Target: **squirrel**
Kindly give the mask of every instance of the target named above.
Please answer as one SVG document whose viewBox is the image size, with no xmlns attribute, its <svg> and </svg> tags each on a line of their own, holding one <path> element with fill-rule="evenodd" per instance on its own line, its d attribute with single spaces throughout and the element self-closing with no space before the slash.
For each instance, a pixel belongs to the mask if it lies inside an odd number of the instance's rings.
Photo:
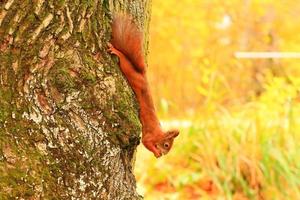
<svg viewBox="0 0 300 200">
<path fill-rule="evenodd" d="M 146 66 L 143 51 L 143 35 L 142 33 L 129 15 L 125 14 L 118 14 L 113 16 L 112 27 L 112 38 L 108 45 L 108 52 L 115 55 L 119 58 L 119 66 L 121 70 L 135 94 L 140 108 L 139 112 L 139 116 L 142 126 L 142 142 L 145 147 L 152 152 L 158 158 L 168 153 L 172 147 L 174 139 L 180 134 L 178 130 L 163 131 L 156 113 L 149 87 L 146 74 Z"/>
</svg>

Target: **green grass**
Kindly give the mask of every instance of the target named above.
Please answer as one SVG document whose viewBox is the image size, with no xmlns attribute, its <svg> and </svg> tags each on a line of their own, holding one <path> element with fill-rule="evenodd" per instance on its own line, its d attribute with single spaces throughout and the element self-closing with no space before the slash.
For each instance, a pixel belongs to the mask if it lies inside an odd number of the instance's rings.
<svg viewBox="0 0 300 200">
<path fill-rule="evenodd" d="M 181 128 L 181 133 L 169 155 L 157 160 L 141 145 L 138 150 L 135 173 L 137 177 L 139 192 L 144 195 L 146 200 L 155 200 L 164 199 L 168 200 L 191 199 L 238 199 L 265 199 L 272 200 L 282 199 L 289 200 L 300 199 L 300 104 L 295 100 L 283 99 L 277 98 L 270 102 L 266 102 L 263 96 L 257 101 L 228 110 L 223 108 L 212 114 L 203 113 L 193 120 L 190 127 Z"/>
</svg>

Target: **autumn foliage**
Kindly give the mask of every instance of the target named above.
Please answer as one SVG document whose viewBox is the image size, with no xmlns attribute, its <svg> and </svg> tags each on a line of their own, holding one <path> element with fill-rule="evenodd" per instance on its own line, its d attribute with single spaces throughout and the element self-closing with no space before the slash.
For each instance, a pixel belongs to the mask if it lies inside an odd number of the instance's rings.
<svg viewBox="0 0 300 200">
<path fill-rule="evenodd" d="M 165 158 L 155 160 L 141 148 L 138 153 L 136 173 L 138 178 L 139 189 L 146 199 L 234 199 L 238 200 L 249 199 L 300 199 L 300 66 L 300 59 L 293 58 L 277 59 L 272 58 L 256 59 L 242 59 L 236 57 L 236 52 L 242 51 L 275 52 L 300 52 L 300 5 L 298 1 L 244 0 L 223 1 L 219 0 L 199 0 L 163 1 L 153 0 L 152 15 L 150 27 L 150 53 L 148 58 L 150 83 L 156 106 L 161 117 L 165 120 L 164 127 L 181 126 L 182 134 L 174 146 L 174 151 Z"/>
</svg>

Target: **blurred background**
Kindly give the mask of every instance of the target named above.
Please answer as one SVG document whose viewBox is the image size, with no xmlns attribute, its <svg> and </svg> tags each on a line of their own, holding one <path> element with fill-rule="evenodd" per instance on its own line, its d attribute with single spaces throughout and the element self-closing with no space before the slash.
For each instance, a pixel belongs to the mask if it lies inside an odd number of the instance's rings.
<svg viewBox="0 0 300 200">
<path fill-rule="evenodd" d="M 135 172 L 137 179 L 139 192 L 148 200 L 231 199 L 237 200 L 258 199 L 300 199 L 300 59 L 293 58 L 277 59 L 272 58 L 256 59 L 243 59 L 235 57 L 235 52 L 244 51 L 300 52 L 300 0 L 232 0 L 228 1 L 218 0 L 152 0 L 152 17 L 150 27 L 150 47 L 148 75 L 156 107 L 164 128 L 174 127 L 180 129 L 181 133 L 169 155 L 156 160 L 141 144 L 138 149 Z"/>
</svg>

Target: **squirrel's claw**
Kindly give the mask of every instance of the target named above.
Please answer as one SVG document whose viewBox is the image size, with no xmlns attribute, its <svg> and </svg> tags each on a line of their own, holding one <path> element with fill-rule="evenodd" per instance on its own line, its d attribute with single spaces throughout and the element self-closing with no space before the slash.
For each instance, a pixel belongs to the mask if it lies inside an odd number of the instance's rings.
<svg viewBox="0 0 300 200">
<path fill-rule="evenodd" d="M 109 42 L 107 43 L 108 47 L 108 52 L 112 54 L 114 54 L 118 56 L 120 56 L 120 52 Z"/>
<path fill-rule="evenodd" d="M 107 44 L 108 46 L 108 52 L 112 54 L 114 54 L 114 51 L 115 49 L 112 44 L 108 42 Z"/>
<path fill-rule="evenodd" d="M 109 50 L 113 48 L 114 48 L 112 44 L 109 42 L 107 42 L 107 46 L 109 47 Z"/>
</svg>

